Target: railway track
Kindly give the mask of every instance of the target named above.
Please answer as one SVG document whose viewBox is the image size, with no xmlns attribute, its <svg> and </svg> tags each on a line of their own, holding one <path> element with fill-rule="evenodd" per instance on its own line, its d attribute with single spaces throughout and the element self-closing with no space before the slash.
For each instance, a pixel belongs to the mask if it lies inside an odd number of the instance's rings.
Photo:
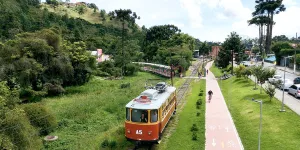
<svg viewBox="0 0 300 150">
<path fill-rule="evenodd" d="M 177 91 L 176 95 L 177 99 L 177 106 L 182 104 L 184 97 L 186 93 L 187 92 L 191 82 L 194 79 L 190 78 L 186 78 L 185 82 L 182 85 Z M 134 150 L 151 150 L 155 149 L 154 143 L 149 143 L 146 145 L 141 145 L 141 147 L 137 148 L 132 149 Z M 192 73 L 188 76 L 191 77 L 195 77 L 195 76 L 197 77 L 198 70 L 199 68 L 202 64 L 202 63 L 200 60 L 194 67 Z M 164 132 L 166 132 L 165 130 Z"/>
<path fill-rule="evenodd" d="M 183 99 L 185 94 L 189 87 L 191 82 L 194 79 L 190 78 L 186 78 L 185 82 L 183 84 L 177 91 L 176 98 L 177 96 L 177 106 L 181 104 L 183 102 L 182 99 Z M 193 70 L 189 77 L 193 77 L 197 76 L 197 74 L 198 70 L 202 63 L 199 61 L 193 69 Z"/>
</svg>

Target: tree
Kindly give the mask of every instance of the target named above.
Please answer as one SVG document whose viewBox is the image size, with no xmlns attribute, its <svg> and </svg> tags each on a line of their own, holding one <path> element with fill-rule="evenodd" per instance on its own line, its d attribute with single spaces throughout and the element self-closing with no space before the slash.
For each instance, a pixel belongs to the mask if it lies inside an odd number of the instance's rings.
<svg viewBox="0 0 300 150">
<path fill-rule="evenodd" d="M 276 64 L 279 65 L 281 61 L 281 55 L 282 57 L 281 52 L 283 49 L 290 49 L 294 48 L 289 44 L 291 43 L 285 42 L 276 42 L 276 43 L 272 45 L 271 49 L 275 54 L 276 60 Z"/>
<path fill-rule="evenodd" d="M 129 25 L 134 25 L 136 19 L 140 19 L 140 17 L 136 15 L 136 13 L 131 11 L 130 9 L 118 9 L 120 10 L 116 10 L 109 13 L 109 15 L 112 21 L 112 19 L 114 19 L 118 20 L 122 22 L 122 52 L 123 60 L 125 60 L 124 53 L 124 40 L 125 32 L 124 34 L 125 30 L 125 23 L 127 23 Z M 125 65 L 123 62 L 122 71 L 122 76 L 124 73 L 124 69 Z"/>
<path fill-rule="evenodd" d="M 80 5 L 76 7 L 77 10 L 79 15 L 81 15 L 85 13 L 85 6 L 84 5 Z"/>
<path fill-rule="evenodd" d="M 236 54 L 236 58 L 240 57 L 242 51 L 242 54 L 244 50 L 244 46 L 241 41 L 241 37 L 235 32 L 231 32 L 226 39 L 222 45 L 222 47 L 219 53 L 217 60 L 217 62 L 219 66 L 224 68 L 228 66 L 229 62 L 232 61 L 232 54 Z M 239 61 L 239 59 L 236 60 Z"/>
<path fill-rule="evenodd" d="M 277 42 L 281 41 L 282 42 L 290 41 L 289 40 L 289 38 L 284 35 L 279 35 L 281 36 L 277 36 L 273 37 L 272 41 Z"/>
<path fill-rule="evenodd" d="M 282 4 L 282 0 L 260 0 L 256 1 L 257 5 L 255 7 L 255 11 L 251 14 L 255 17 L 267 17 L 267 22 L 266 27 L 267 25 L 266 41 L 265 48 L 267 53 L 271 52 L 270 51 L 272 35 L 272 31 L 274 23 L 273 18 L 274 15 L 284 11 L 286 10 L 285 6 Z"/>
<path fill-rule="evenodd" d="M 211 46 L 208 45 L 206 41 L 205 41 L 203 42 L 202 42 L 199 48 L 199 52 L 204 55 L 209 53 L 210 49 L 211 51 Z"/>
<path fill-rule="evenodd" d="M 106 20 L 105 14 L 106 14 L 105 10 L 103 9 L 101 9 L 100 12 L 100 16 L 102 21 L 105 22 Z"/>
<path fill-rule="evenodd" d="M 275 86 L 271 85 L 273 84 L 268 83 L 266 87 L 264 88 L 266 93 L 269 95 L 270 99 L 270 102 L 274 96 L 276 92 L 275 88 L 276 90 Z"/>
<path fill-rule="evenodd" d="M 88 3 L 88 7 L 93 9 L 94 10 L 94 14 L 98 9 L 98 8 L 94 3 L 90 3 L 89 5 Z"/>
<path fill-rule="evenodd" d="M 275 70 L 273 69 L 268 68 L 264 68 L 261 66 L 256 67 L 258 66 L 254 67 L 254 68 L 258 68 L 254 71 L 254 74 L 257 78 L 260 84 L 261 84 L 261 88 L 260 93 L 262 93 L 262 84 L 266 82 L 265 81 L 274 76 L 275 74 Z"/>
</svg>

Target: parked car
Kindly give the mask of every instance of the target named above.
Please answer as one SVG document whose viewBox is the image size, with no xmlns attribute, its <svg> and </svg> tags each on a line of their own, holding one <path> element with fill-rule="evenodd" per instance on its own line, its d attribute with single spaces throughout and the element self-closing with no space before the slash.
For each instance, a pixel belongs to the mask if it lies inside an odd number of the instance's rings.
<svg viewBox="0 0 300 150">
<path fill-rule="evenodd" d="M 293 84 L 300 84 L 300 77 L 296 77 L 293 82 L 295 83 Z"/>
<path fill-rule="evenodd" d="M 295 84 L 293 85 L 289 88 L 288 93 L 296 97 L 296 98 L 300 97 L 300 84 Z"/>
<path fill-rule="evenodd" d="M 283 80 L 281 75 L 275 75 L 271 78 L 268 78 L 269 83 L 273 84 L 279 81 L 280 79 L 282 81 Z"/>
<path fill-rule="evenodd" d="M 287 79 L 285 79 L 283 83 L 283 81 L 279 83 L 278 88 L 282 90 L 288 90 L 290 86 L 291 87 L 293 84 L 293 82 L 291 80 Z"/>
</svg>

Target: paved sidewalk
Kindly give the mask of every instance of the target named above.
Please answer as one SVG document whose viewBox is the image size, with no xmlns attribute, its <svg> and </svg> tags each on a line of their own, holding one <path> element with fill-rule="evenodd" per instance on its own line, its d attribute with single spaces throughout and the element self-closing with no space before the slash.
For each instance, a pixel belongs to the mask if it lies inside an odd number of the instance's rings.
<svg viewBox="0 0 300 150">
<path fill-rule="evenodd" d="M 208 150 L 242 150 L 244 149 L 232 119 L 227 107 L 219 86 L 217 81 L 213 74 L 209 71 L 209 72 L 206 78 L 206 91 L 212 90 L 213 94 L 212 99 L 210 103 L 208 103 L 208 97 L 207 95 L 206 102 L 206 117 L 205 115 L 206 123 L 206 130 L 205 134 L 206 138 L 206 142 L 205 149 Z M 207 69 L 211 67 L 212 63 L 213 62 L 209 62 L 206 67 Z"/>
</svg>

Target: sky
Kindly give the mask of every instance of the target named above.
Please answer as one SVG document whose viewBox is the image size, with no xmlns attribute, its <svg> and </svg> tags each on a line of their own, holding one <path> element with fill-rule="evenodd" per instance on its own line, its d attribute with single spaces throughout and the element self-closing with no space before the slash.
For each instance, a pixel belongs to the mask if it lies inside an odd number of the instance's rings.
<svg viewBox="0 0 300 150">
<path fill-rule="evenodd" d="M 90 3 L 95 3 L 99 9 L 104 9 L 108 12 L 117 9 L 130 9 L 138 15 L 141 19 L 136 21 L 137 24 L 141 26 L 145 25 L 148 28 L 155 25 L 173 24 L 180 28 L 182 32 L 187 33 L 195 38 L 197 38 L 201 41 L 208 41 L 223 42 L 228 35 L 233 31 L 237 32 L 242 38 L 253 38 L 258 37 L 258 28 L 254 25 L 248 26 L 247 20 L 251 19 L 251 14 L 254 10 L 255 4 L 255 0 L 71 0 L 71 2 L 78 2 L 82 1 Z M 273 37 L 277 35 L 285 35 L 290 38 L 296 36 L 296 32 L 300 33 L 300 20 L 297 15 L 300 11 L 300 0 L 283 0 L 283 3 L 286 7 L 286 11 L 274 16 L 274 20 L 276 23 L 273 29 Z"/>
</svg>

